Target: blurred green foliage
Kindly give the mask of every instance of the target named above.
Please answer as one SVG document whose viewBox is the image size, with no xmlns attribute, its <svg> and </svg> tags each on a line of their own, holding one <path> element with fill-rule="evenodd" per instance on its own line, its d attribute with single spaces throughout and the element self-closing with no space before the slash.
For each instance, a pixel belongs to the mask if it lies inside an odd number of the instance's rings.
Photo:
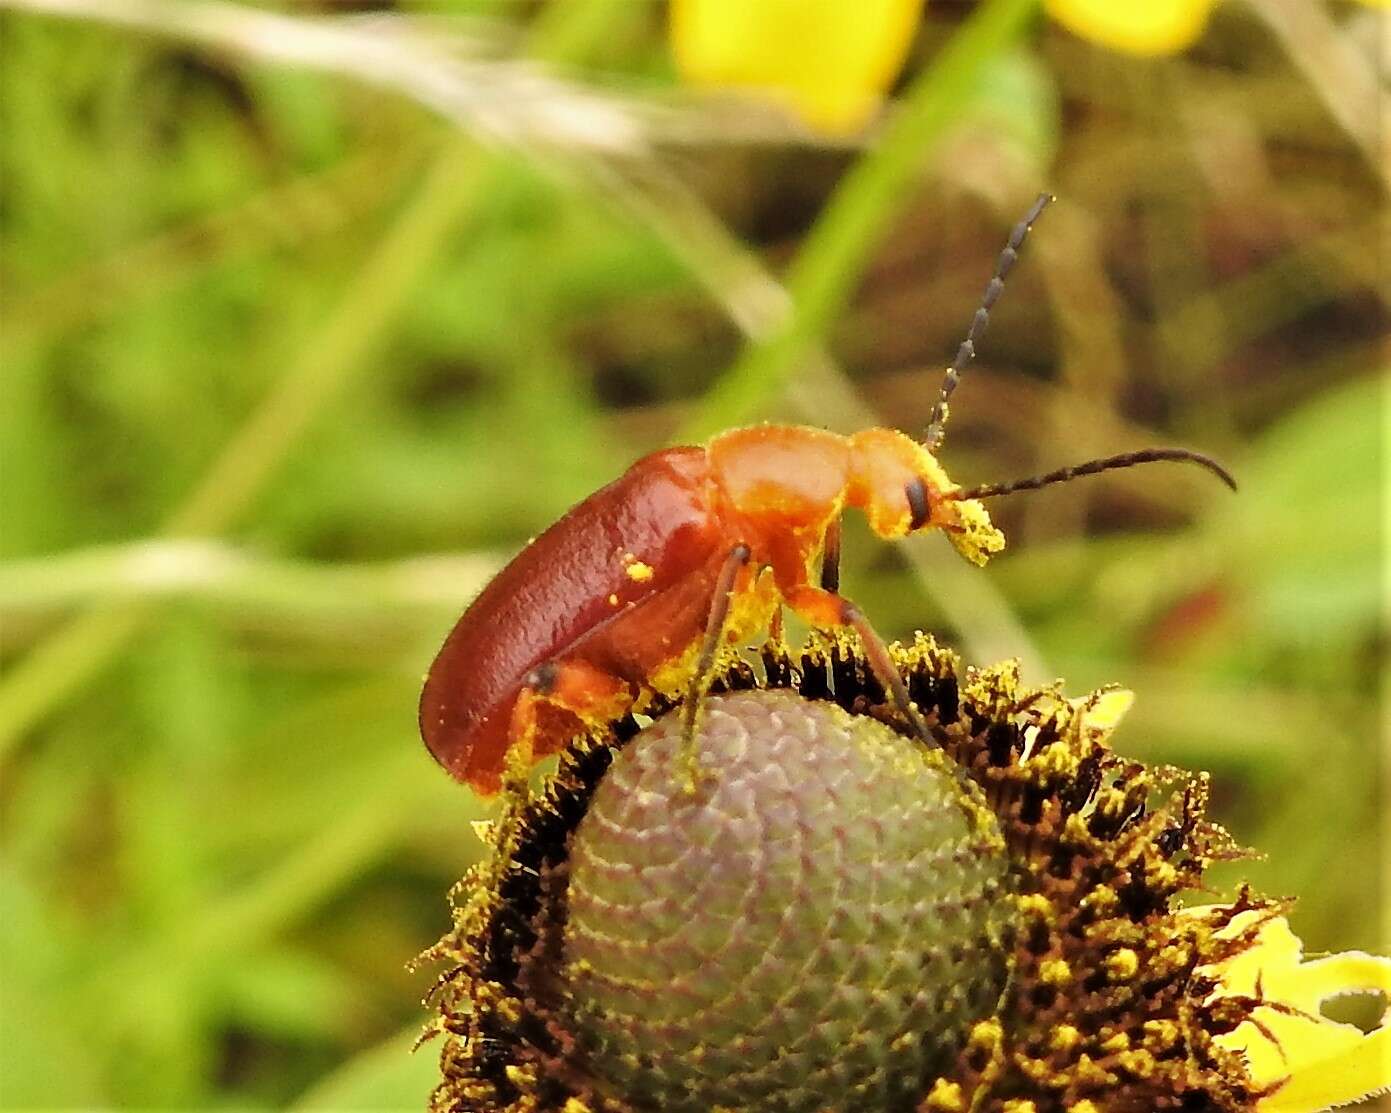
<svg viewBox="0 0 1391 1113">
<path fill-rule="evenodd" d="M 1011 552 L 971 580 L 980 618 L 963 617 L 943 546 L 904 556 L 850 529 L 846 586 L 889 635 L 924 627 L 963 647 L 1005 644 L 1074 689 L 1120 681 L 1140 697 L 1116 744 L 1148 758 L 1213 769 L 1219 814 L 1269 859 L 1226 871 L 1302 899 L 1293 921 L 1313 949 L 1375 945 L 1383 888 L 1375 700 L 1383 647 L 1385 278 L 1376 271 L 1386 180 L 1337 125 L 1338 81 L 1308 82 L 1304 44 L 1282 40 L 1254 6 L 1220 12 L 1205 42 L 1185 59 L 1126 61 L 1042 25 L 951 92 L 952 128 L 901 159 L 892 190 L 854 194 L 847 172 L 875 157 L 787 130 L 781 139 L 668 138 L 637 158 L 526 143 L 495 147 L 378 88 L 91 23 L 4 13 L 0 362 L 0 753 L 5 761 L 0 879 L 0 1100 L 7 1106 L 419 1108 L 434 1073 L 431 1051 L 405 1056 L 431 974 L 403 967 L 446 926 L 445 891 L 473 858 L 479 803 L 435 769 L 415 737 L 414 702 L 429 657 L 470 594 L 527 536 L 680 428 L 732 418 L 725 367 L 761 367 L 739 333 L 771 322 L 754 295 L 787 267 L 812 290 L 844 289 L 785 356 L 790 391 L 760 401 L 768 416 L 852 426 L 865 410 L 909 430 L 920 426 L 1009 224 L 1041 186 L 1062 195 L 1016 272 L 955 408 L 945 461 L 961 482 L 1010 477 L 1084 456 L 1162 441 L 1188 442 L 1227 458 L 1244 482 L 1239 498 L 1173 470 L 1140 471 L 1000 504 Z M 445 49 L 550 59 L 578 86 L 719 121 L 728 106 L 673 96 L 658 6 L 586 2 L 396 7 Z M 855 204 L 864 207 L 837 274 L 797 247 Z M 920 89 L 964 12 L 934 4 L 906 82 Z M 1375 12 L 1340 13 L 1318 25 L 1372 67 Z"/>
</svg>

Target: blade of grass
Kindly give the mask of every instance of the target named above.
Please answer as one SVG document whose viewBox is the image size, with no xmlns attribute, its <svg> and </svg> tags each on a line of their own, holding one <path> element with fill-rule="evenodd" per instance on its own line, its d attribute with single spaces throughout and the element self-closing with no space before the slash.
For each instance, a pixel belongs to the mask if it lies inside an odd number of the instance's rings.
<svg viewBox="0 0 1391 1113">
<path fill-rule="evenodd" d="M 1327 109 L 1362 153 L 1370 170 L 1380 178 L 1384 188 L 1391 188 L 1391 166 L 1387 160 L 1383 123 L 1391 109 L 1391 100 L 1376 67 L 1375 52 L 1359 50 L 1353 35 L 1341 31 L 1333 14 L 1320 6 L 1295 0 L 1247 0 L 1251 12 L 1265 22 L 1285 50 L 1292 64 L 1307 78 L 1308 87 L 1319 95 Z"/>
<path fill-rule="evenodd" d="M 789 273 L 786 286 L 794 302 L 791 314 L 763 340 L 750 346 L 708 394 L 682 433 L 683 442 L 700 442 L 718 430 L 752 420 L 780 396 L 812 347 L 824 340 L 831 325 L 844 308 L 868 260 L 895 214 L 913 194 L 910 184 L 931 151 L 951 127 L 957 107 L 966 100 L 987 62 L 1014 43 L 1037 4 L 1037 0 L 986 0 L 906 93 L 897 115 L 885 129 L 880 145 L 849 170 L 806 240 Z"/>
<path fill-rule="evenodd" d="M 5 306 L 0 323 L 0 362 L 12 359 L 33 345 L 127 307 L 131 300 L 153 296 L 209 268 L 282 246 L 301 244 L 315 237 L 334 233 L 397 196 L 414 164 L 403 163 L 397 150 L 373 147 L 345 158 L 326 170 L 279 183 L 230 208 L 203 215 L 72 270 L 38 291 Z"/>
<path fill-rule="evenodd" d="M 461 216 L 479 179 L 478 155 L 472 147 L 455 143 L 436 160 L 412 200 L 356 275 L 337 307 L 302 354 L 221 453 L 192 494 L 168 518 L 162 533 L 171 538 L 217 534 L 239 520 L 274 469 L 280 465 L 324 406 L 365 363 L 365 357 L 403 305 L 448 228 Z M 105 665 L 139 628 L 150 610 L 140 603 L 101 608 L 76 617 L 31 652 L 0 681 L 0 757 L 51 710 Z"/>
<path fill-rule="evenodd" d="M 163 537 L 193 537 L 217 534 L 232 525 L 248 508 L 266 480 L 284 460 L 323 408 L 365 364 L 365 357 L 395 319 L 451 227 L 461 220 L 484 190 L 492 163 L 470 141 L 454 139 L 428 170 L 418 190 L 364 264 L 318 334 L 215 461 L 201 483 L 165 522 Z M 140 628 L 150 609 L 139 603 L 101 608 L 76 617 L 34 649 L 0 681 L 0 761 L 27 732 L 110 661 Z M 591 18 L 590 4 L 577 3 L 551 6 L 533 31 L 534 49 L 548 59 L 564 50 L 580 50 L 598 39 L 604 21 Z M 615 11 L 612 0 L 591 0 Z M 569 31 L 575 26 L 587 26 L 587 34 Z"/>
<path fill-rule="evenodd" d="M 454 786 L 420 772 L 427 759 L 408 747 L 385 755 L 372 781 L 377 790 L 365 795 L 362 805 L 292 850 L 271 868 L 200 910 L 197 916 L 171 922 L 166 932 L 141 941 L 93 974 L 93 997 L 114 1002 L 103 1021 L 115 1032 L 140 1023 L 140 992 L 122 993 L 134 987 L 159 987 L 167 964 L 204 961 L 213 953 L 223 960 L 261 945 L 320 907 L 405 837 L 413 816 L 440 814 L 440 798 L 456 799 Z M 464 823 L 484 813 L 476 798 L 469 797 Z M 377 686 L 397 702 L 399 681 Z"/>
<path fill-rule="evenodd" d="M 646 155 L 660 117 L 641 104 L 545 73 L 531 64 L 451 55 L 426 36 L 412 34 L 409 21 L 333 17 L 305 18 L 223 0 L 0 0 L 0 7 L 50 16 L 99 22 L 180 41 L 193 48 L 311 72 L 331 74 L 410 99 L 474 135 L 524 151 L 585 149 L 632 156 Z M 592 15 L 589 3 L 570 2 L 550 5 L 537 24 L 546 38 L 533 56 L 559 62 L 574 43 L 594 43 L 593 28 L 607 26 L 606 12 L 623 11 L 615 4 Z"/>
<path fill-rule="evenodd" d="M 502 556 L 483 552 L 427 555 L 395 561 L 322 563 L 266 557 L 223 542 L 206 540 L 171 540 L 96 547 L 57 555 L 0 563 L 0 627 L 113 599 L 129 600 L 174 598 L 201 601 L 236 612 L 246 609 L 301 618 L 316 614 L 324 617 L 378 611 L 383 617 L 420 607 L 452 612 L 465 602 L 502 566 Z"/>
</svg>

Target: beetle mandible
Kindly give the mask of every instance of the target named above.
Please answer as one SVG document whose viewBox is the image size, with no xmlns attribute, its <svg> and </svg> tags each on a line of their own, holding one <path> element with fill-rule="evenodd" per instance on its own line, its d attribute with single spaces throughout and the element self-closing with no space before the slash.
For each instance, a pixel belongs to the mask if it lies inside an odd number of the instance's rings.
<svg viewBox="0 0 1391 1113">
<path fill-rule="evenodd" d="M 934 455 L 942 439 L 950 397 L 988 324 L 988 316 L 1034 222 L 1053 198 L 1042 193 L 1010 235 L 965 337 L 945 375 L 923 442 L 890 428 L 872 428 L 847 436 L 812 427 L 768 424 L 720 433 L 704 445 L 668 448 L 642 457 L 620 478 L 586 498 L 528 545 L 481 592 L 456 623 L 427 674 L 420 705 L 420 730 L 431 753 L 451 774 L 484 795 L 497 792 L 514 746 L 527 764 L 559 749 L 579 730 L 620 716 L 631 709 L 642 691 L 682 694 L 687 750 L 694 768 L 698 711 L 723 643 L 740 641 L 767 626 L 784 605 L 817 629 L 854 628 L 878 679 L 911 730 L 930 740 L 884 643 L 856 606 L 839 592 L 840 518 L 847 508 L 861 510 L 873 532 L 886 540 L 940 528 L 965 558 L 982 565 L 1005 544 L 979 500 L 1157 460 L 1182 460 L 1202 465 L 1235 489 L 1232 476 L 1212 458 L 1185 449 L 1157 448 L 1106 457 L 1022 480 L 962 489 L 951 482 Z"/>
</svg>

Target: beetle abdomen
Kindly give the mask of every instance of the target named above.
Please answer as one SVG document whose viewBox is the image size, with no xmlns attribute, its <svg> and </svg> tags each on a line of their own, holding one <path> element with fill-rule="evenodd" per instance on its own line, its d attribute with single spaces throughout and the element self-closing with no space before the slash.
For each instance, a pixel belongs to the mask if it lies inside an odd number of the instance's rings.
<svg viewBox="0 0 1391 1113">
<path fill-rule="evenodd" d="M 685 446 L 654 453 L 636 462 L 623 476 L 579 503 L 523 550 L 483 590 L 457 622 L 432 665 L 422 693 L 419 725 L 428 749 L 452 775 L 484 791 L 495 791 L 505 760 L 511 709 L 529 673 L 540 664 L 577 657 L 626 677 L 671 655 L 621 630 L 624 616 L 706 566 L 722 549 L 722 536 L 707 500 L 707 463 L 704 449 Z M 689 636 L 696 636 L 705 617 L 702 609 Z M 685 631 L 661 630 L 666 639 Z"/>
</svg>

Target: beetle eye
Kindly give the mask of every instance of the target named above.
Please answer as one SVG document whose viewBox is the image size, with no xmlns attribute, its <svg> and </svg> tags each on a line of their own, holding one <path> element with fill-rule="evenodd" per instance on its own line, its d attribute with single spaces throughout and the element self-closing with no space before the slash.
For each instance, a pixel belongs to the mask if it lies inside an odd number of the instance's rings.
<svg viewBox="0 0 1391 1113">
<path fill-rule="evenodd" d="M 915 476 L 904 486 L 911 516 L 909 530 L 915 531 L 923 527 L 928 522 L 930 515 L 930 508 L 928 490 L 924 480 L 919 476 Z"/>
</svg>

